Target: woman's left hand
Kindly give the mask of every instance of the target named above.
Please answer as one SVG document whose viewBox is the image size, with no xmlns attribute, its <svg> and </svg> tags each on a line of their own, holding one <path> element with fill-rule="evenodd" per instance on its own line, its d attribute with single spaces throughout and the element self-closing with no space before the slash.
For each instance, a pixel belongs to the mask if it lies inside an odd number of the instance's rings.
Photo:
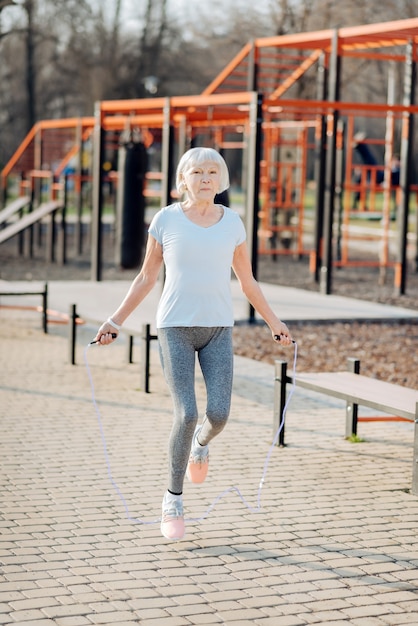
<svg viewBox="0 0 418 626">
<path fill-rule="evenodd" d="M 288 346 L 294 343 L 290 332 L 286 324 L 282 322 L 275 326 L 272 330 L 273 339 L 278 343 L 279 343 L 283 346 Z"/>
</svg>

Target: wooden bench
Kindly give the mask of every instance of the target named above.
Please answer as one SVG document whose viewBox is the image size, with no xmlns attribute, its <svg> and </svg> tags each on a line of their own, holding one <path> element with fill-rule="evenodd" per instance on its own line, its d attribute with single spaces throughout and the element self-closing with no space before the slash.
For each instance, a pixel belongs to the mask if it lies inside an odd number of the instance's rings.
<svg viewBox="0 0 418 626">
<path fill-rule="evenodd" d="M 20 239 L 19 248 L 21 253 L 23 253 L 24 243 L 23 237 L 25 232 L 29 230 L 29 255 L 32 259 L 33 253 L 33 228 L 36 223 L 40 223 L 44 218 L 49 217 L 49 235 L 45 249 L 46 257 L 48 261 L 54 262 L 56 259 L 56 235 L 57 231 L 56 218 L 57 211 L 62 211 L 62 240 L 60 261 L 63 265 L 66 260 L 66 240 L 65 217 L 65 205 L 63 201 L 59 200 L 52 200 L 44 203 L 34 210 L 27 213 L 23 216 L 0 231 L 0 244 L 1 244 L 18 234 Z"/>
<path fill-rule="evenodd" d="M 43 290 L 32 290 L 28 289 L 24 290 L 4 290 L 0 292 L 0 297 L 30 296 L 41 296 L 42 300 L 42 326 L 44 333 L 48 333 L 48 284 L 45 282 Z M 0 291 L 3 285 L 0 284 Z"/>
<path fill-rule="evenodd" d="M 0 225 L 6 222 L 10 218 L 30 203 L 30 197 L 24 196 L 25 197 L 20 197 L 16 199 L 9 205 L 7 207 L 0 211 Z"/>
<path fill-rule="evenodd" d="M 351 358 L 347 360 L 348 366 L 347 371 L 337 372 L 306 373 L 296 374 L 295 381 L 292 374 L 288 374 L 286 361 L 275 361 L 274 419 L 273 430 L 275 436 L 279 429 L 286 403 L 287 393 L 287 384 L 291 383 L 303 388 L 344 400 L 346 404 L 345 436 L 349 437 L 357 434 L 358 422 L 364 418 L 358 418 L 358 405 L 365 406 L 396 417 L 381 417 L 380 421 L 409 421 L 415 423 L 413 463 L 412 492 L 418 496 L 418 391 L 364 376 L 360 374 L 360 360 Z M 285 446 L 285 424 L 284 421 L 276 444 Z"/>
<path fill-rule="evenodd" d="M 6 241 L 20 232 L 33 225 L 47 216 L 54 214 L 64 207 L 64 203 L 61 201 L 52 200 L 44 203 L 34 210 L 0 231 L 0 244 Z"/>
</svg>

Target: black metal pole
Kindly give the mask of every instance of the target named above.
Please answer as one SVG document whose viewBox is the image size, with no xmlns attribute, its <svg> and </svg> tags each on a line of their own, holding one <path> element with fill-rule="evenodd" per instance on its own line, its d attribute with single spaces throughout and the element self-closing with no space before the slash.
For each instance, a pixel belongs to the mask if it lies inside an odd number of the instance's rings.
<svg viewBox="0 0 418 626">
<path fill-rule="evenodd" d="M 76 194 L 76 220 L 74 226 L 74 246 L 76 257 L 82 253 L 82 222 L 83 200 L 83 157 L 84 143 L 82 137 L 83 131 L 81 119 L 80 118 L 76 132 L 76 141 L 78 148 L 78 153 L 76 170 L 74 179 L 77 193 Z"/>
<path fill-rule="evenodd" d="M 248 145 L 247 180 L 247 195 L 246 218 L 247 237 L 249 244 L 249 249 L 253 274 L 257 280 L 258 260 L 258 225 L 259 203 L 260 169 L 262 128 L 262 103 L 263 99 L 261 94 L 255 92 L 250 107 L 250 124 Z M 249 308 L 249 323 L 255 322 L 255 312 L 254 308 L 250 303 Z"/>
<path fill-rule="evenodd" d="M 67 261 L 67 238 L 68 232 L 66 215 L 67 211 L 68 197 L 68 183 L 67 176 L 64 176 L 63 197 L 63 206 L 61 216 L 62 242 L 61 240 L 61 264 L 65 265 Z"/>
<path fill-rule="evenodd" d="M 326 134 L 327 144 L 326 167 L 324 205 L 324 249 L 323 262 L 320 274 L 320 292 L 326 294 L 331 294 L 332 290 L 333 238 L 333 231 L 335 196 L 336 165 L 337 129 L 339 112 L 335 109 L 328 113 Z M 335 102 L 339 101 L 340 81 L 340 59 L 338 47 L 339 42 L 338 31 L 335 31 L 333 36 L 329 70 L 329 78 L 328 101 Z"/>
<path fill-rule="evenodd" d="M 344 169 L 344 149 L 345 125 L 343 121 L 339 119 L 337 130 L 336 161 L 335 199 L 336 204 L 337 226 L 337 247 L 336 252 L 338 261 L 341 261 L 342 256 L 341 251 L 342 230 L 343 216 L 343 191 Z"/>
<path fill-rule="evenodd" d="M 44 283 L 44 290 L 42 296 L 42 319 L 43 331 L 46 335 L 48 332 L 48 283 Z"/>
<path fill-rule="evenodd" d="M 76 310 L 76 304 L 71 304 L 69 312 L 69 360 L 72 365 L 76 365 L 75 345 L 76 347 L 76 332 L 77 326 L 76 322 L 78 316 Z"/>
<path fill-rule="evenodd" d="M 398 252 L 397 273 L 395 280 L 395 289 L 396 295 L 403 295 L 406 293 L 407 271 L 407 240 L 409 212 L 410 188 L 413 144 L 414 138 L 414 115 L 408 111 L 403 112 L 402 126 L 400 177 L 401 200 L 399 210 L 398 222 L 399 248 Z M 414 43 L 410 42 L 407 47 L 405 62 L 404 94 L 403 103 L 405 107 L 411 107 L 414 103 L 414 97 L 416 81 L 416 65 L 414 59 Z"/>
<path fill-rule="evenodd" d="M 315 206 L 314 245 L 314 266 L 313 277 L 315 282 L 319 284 L 320 269 L 322 262 L 323 229 L 324 211 L 325 176 L 326 154 L 326 116 L 322 114 L 318 116 L 317 125 L 315 131 L 315 173 L 314 175 L 316 183 Z M 327 86 L 327 70 L 324 55 L 321 55 L 320 62 L 318 67 L 317 86 L 318 100 L 326 100 Z"/>
<path fill-rule="evenodd" d="M 162 206 L 166 206 L 170 204 L 171 200 L 171 194 L 173 170 L 174 137 L 174 129 L 171 123 L 171 110 L 170 99 L 167 99 L 164 109 L 164 117 L 162 139 L 162 172 L 163 176 L 162 191 L 162 199 L 161 197 Z"/>
<path fill-rule="evenodd" d="M 287 395 L 286 391 L 287 375 L 287 362 L 278 360 L 276 360 L 275 365 L 274 401 L 273 439 L 274 439 L 281 426 L 278 438 L 275 444 L 283 447 L 285 444 L 285 418 L 284 411 L 286 404 L 286 399 Z"/>
<path fill-rule="evenodd" d="M 96 119 L 95 123 L 94 134 L 93 177 L 93 201 L 91 221 L 91 280 L 96 281 L 101 281 L 102 277 L 102 222 L 103 200 L 103 172 L 104 142 L 104 131 L 102 127 L 101 110 L 101 104 L 96 102 L 95 115 Z"/>
</svg>

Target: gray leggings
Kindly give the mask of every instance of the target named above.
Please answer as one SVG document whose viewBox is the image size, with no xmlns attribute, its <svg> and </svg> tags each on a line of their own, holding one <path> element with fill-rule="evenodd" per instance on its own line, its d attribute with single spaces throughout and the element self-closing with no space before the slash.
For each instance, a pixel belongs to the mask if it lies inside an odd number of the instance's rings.
<svg viewBox="0 0 418 626">
<path fill-rule="evenodd" d="M 206 410 L 201 430 L 199 434 L 199 444 L 206 445 L 224 428 L 230 412 L 233 372 L 233 360 L 232 327 L 172 327 L 158 329 L 159 348 L 162 367 L 174 403 L 174 419 L 169 441 L 169 478 L 168 489 L 174 493 L 182 493 L 183 483 L 189 457 L 194 430 L 198 420 L 198 413 L 195 390 L 195 357 L 197 353 L 206 388 L 207 399 Z"/>
</svg>

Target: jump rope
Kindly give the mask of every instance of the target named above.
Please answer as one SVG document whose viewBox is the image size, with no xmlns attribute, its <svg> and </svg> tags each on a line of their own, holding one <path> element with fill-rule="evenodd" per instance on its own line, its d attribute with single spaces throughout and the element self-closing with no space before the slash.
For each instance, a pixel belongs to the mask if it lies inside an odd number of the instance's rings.
<svg viewBox="0 0 418 626">
<path fill-rule="evenodd" d="M 297 343 L 293 340 L 294 349 L 292 373 L 292 385 L 284 407 L 279 426 L 275 434 L 264 461 L 262 473 L 257 492 L 257 505 L 253 506 L 249 504 L 237 486 L 231 486 L 220 493 L 212 502 L 201 516 L 194 518 L 186 518 L 184 522 L 193 523 L 198 523 L 207 518 L 216 505 L 229 493 L 235 492 L 247 509 L 251 512 L 256 513 L 261 510 L 261 493 L 266 477 L 271 456 L 284 426 L 286 413 L 296 385 Z M 91 394 L 100 433 L 107 471 L 109 480 L 123 505 L 127 519 L 134 524 L 150 525 L 160 523 L 161 517 L 151 520 L 146 520 L 132 516 L 129 509 L 126 499 L 113 476 L 104 429 L 101 413 L 97 402 L 94 382 L 87 356 L 88 349 L 96 343 L 96 341 L 92 341 L 85 347 L 84 354 L 84 360 L 90 384 Z M 115 339 L 118 336 L 113 332 L 111 336 Z M 273 337 L 280 341 L 280 336 L 276 335 Z"/>
</svg>

